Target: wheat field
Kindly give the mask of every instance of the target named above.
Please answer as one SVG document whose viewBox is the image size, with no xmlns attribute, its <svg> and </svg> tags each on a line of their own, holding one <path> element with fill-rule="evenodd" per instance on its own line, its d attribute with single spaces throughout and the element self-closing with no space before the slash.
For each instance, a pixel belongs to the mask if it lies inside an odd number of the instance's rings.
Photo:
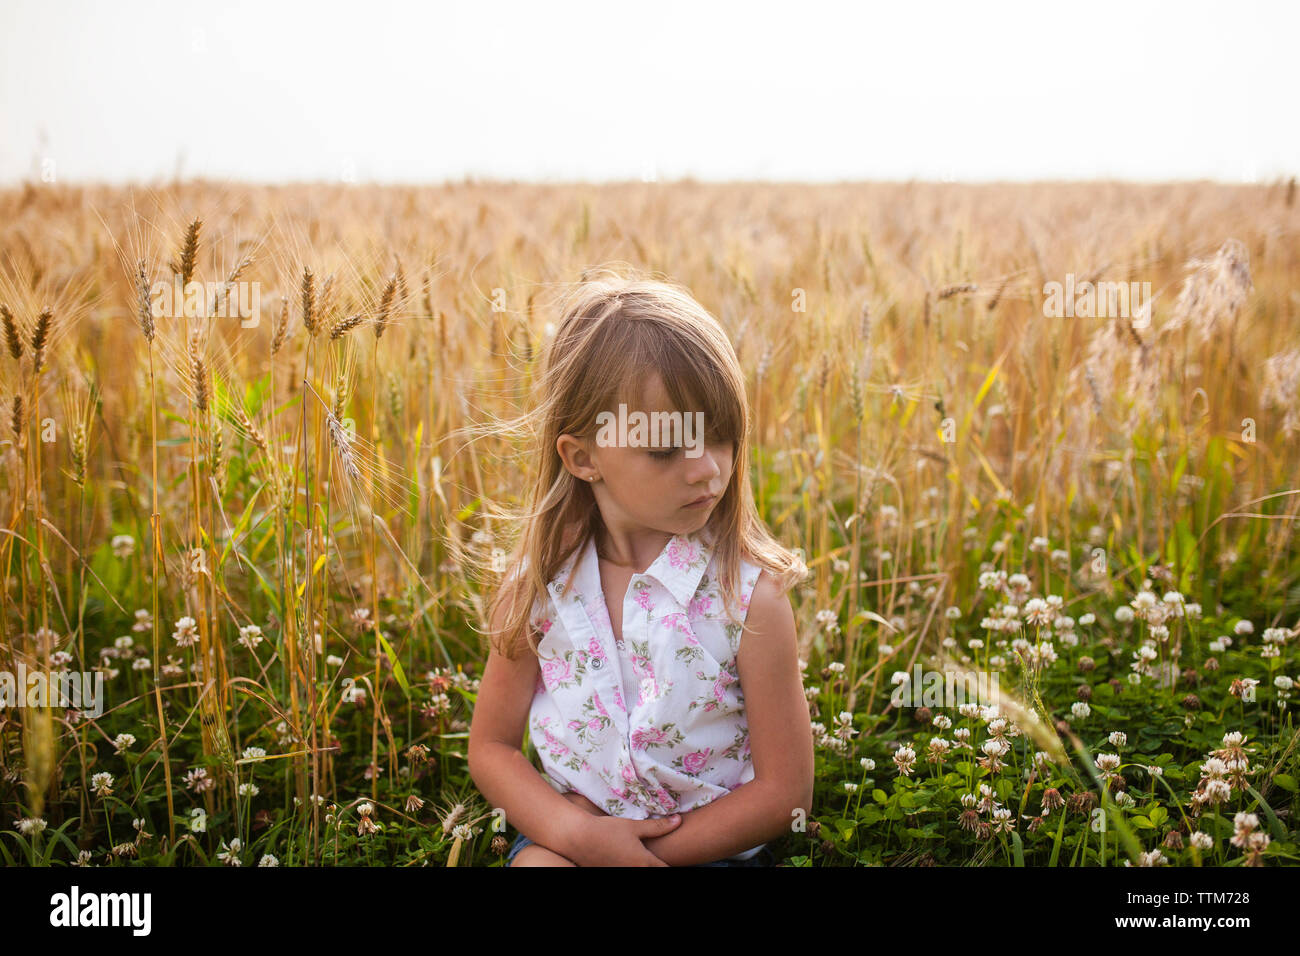
<svg viewBox="0 0 1300 956">
<path fill-rule="evenodd" d="M 0 711 L 0 857 L 6 863 L 498 865 L 508 840 L 466 773 L 465 742 L 485 650 L 483 610 L 511 529 L 493 526 L 486 503 L 518 501 L 530 464 L 519 450 L 459 430 L 527 407 L 563 287 L 598 265 L 618 262 L 682 282 L 726 327 L 748 380 L 755 498 L 768 525 L 814 572 L 792 596 L 819 754 L 814 818 L 780 847 L 786 866 L 951 863 L 1058 865 L 1297 863 L 1297 737 L 1289 706 L 1300 611 L 1300 394 L 1300 217 L 1294 181 L 1268 185 L 635 183 L 597 186 L 472 182 L 424 188 L 315 184 L 275 187 L 196 181 L 135 188 L 29 185 L 0 192 L 0 392 L 3 627 L 0 670 L 102 674 L 103 711 L 11 703 Z M 897 674 L 943 660 L 1000 670 L 1009 695 L 1003 719 L 890 705 Z M 1047 287 L 1069 282 L 1150 283 L 1149 312 L 1135 316 L 1049 315 Z M 211 291 L 188 316 L 176 296 L 194 280 Z"/>
</svg>

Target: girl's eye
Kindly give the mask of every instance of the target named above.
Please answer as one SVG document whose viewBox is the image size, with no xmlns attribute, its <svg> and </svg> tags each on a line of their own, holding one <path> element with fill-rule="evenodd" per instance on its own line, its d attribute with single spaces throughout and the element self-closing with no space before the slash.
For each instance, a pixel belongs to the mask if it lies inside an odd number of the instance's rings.
<svg viewBox="0 0 1300 956">
<path fill-rule="evenodd" d="M 675 447 L 662 450 L 663 451 L 650 451 L 649 453 L 651 457 L 657 460 L 666 461 L 678 450 Z"/>
</svg>

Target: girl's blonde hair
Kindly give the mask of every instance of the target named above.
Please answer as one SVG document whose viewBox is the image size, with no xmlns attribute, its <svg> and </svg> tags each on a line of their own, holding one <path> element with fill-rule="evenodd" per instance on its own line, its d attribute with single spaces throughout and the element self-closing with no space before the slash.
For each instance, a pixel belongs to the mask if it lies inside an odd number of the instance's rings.
<svg viewBox="0 0 1300 956">
<path fill-rule="evenodd" d="M 677 410 L 703 410 L 708 442 L 732 442 L 734 455 L 731 479 L 702 536 L 714 548 L 725 607 L 736 606 L 741 557 L 771 573 L 783 593 L 809 573 L 802 559 L 776 541 L 757 512 L 749 480 L 750 419 L 744 379 L 735 353 L 720 323 L 681 286 L 666 280 L 604 269 L 587 271 L 562 299 L 558 324 L 545 356 L 539 398 L 533 410 L 505 426 L 507 433 L 529 432 L 529 459 L 537 464 L 524 511 L 500 516 L 521 529 L 507 559 L 495 562 L 494 572 L 510 571 L 492 599 L 488 621 L 503 613 L 501 632 L 489 634 L 494 648 L 512 659 L 523 643 L 538 654 L 534 636 L 541 638 L 532 617 L 536 604 L 546 605 L 548 584 L 559 569 L 601 527 L 602 519 L 591 487 L 566 470 L 555 446 L 561 434 L 594 439 L 598 413 L 615 409 L 620 401 L 636 408 L 651 372 L 657 370 L 669 397 Z"/>
</svg>

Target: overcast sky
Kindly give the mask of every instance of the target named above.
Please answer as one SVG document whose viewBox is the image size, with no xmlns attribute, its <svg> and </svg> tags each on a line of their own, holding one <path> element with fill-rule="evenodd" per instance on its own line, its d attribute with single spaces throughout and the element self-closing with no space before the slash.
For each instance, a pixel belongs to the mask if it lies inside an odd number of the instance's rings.
<svg viewBox="0 0 1300 956">
<path fill-rule="evenodd" d="M 175 0 L 0 0 L 0 184 L 52 175 L 60 181 L 147 181 L 176 174 L 254 180 L 439 181 L 464 177 L 567 180 L 670 179 L 1044 179 L 1081 178 L 1267 180 L 1300 172 L 1295 53 L 1300 4 L 1273 2 L 952 2 L 643 3 L 591 2 L 285 2 L 262 0 L 192 4 Z"/>
</svg>

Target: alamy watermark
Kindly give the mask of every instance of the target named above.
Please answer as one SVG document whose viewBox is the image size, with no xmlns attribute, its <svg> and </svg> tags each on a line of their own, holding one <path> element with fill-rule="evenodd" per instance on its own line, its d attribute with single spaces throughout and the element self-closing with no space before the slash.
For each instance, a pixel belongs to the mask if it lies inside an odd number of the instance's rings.
<svg viewBox="0 0 1300 956">
<path fill-rule="evenodd" d="M 103 687 L 104 675 L 102 671 L 84 672 L 62 671 L 56 672 L 28 671 L 24 663 L 18 662 L 16 672 L 0 671 L 0 710 L 10 707 L 44 707 L 73 708 L 93 718 L 99 718 L 103 712 Z"/>
<path fill-rule="evenodd" d="M 154 318 L 203 318 L 212 317 L 240 319 L 240 326 L 244 328 L 257 327 L 260 321 L 260 283 L 255 281 L 223 281 L 201 282 L 194 280 L 182 285 L 181 276 L 174 274 L 172 283 L 161 279 L 150 286 L 151 311 Z"/>
<path fill-rule="evenodd" d="M 1151 282 L 1077 281 L 1073 273 L 1066 273 L 1064 284 L 1054 281 L 1045 282 L 1043 292 L 1046 298 L 1042 309 L 1046 317 L 1130 318 L 1134 328 L 1144 328 L 1151 322 Z"/>
<path fill-rule="evenodd" d="M 967 703 L 975 703 L 987 706 L 996 704 L 1000 697 L 999 673 L 982 671 L 924 670 L 916 663 L 911 674 L 901 671 L 895 675 L 899 682 L 891 694 L 891 704 L 896 707 L 958 707 Z"/>
<path fill-rule="evenodd" d="M 54 893 L 50 899 L 51 910 L 49 920 L 51 926 L 67 928 L 88 927 L 121 927 L 131 929 L 134 936 L 149 936 L 151 931 L 151 892 L 111 892 L 81 891 L 78 885 L 73 885 L 68 892 Z"/>
<path fill-rule="evenodd" d="M 682 446 L 686 449 L 685 457 L 696 458 L 703 454 L 704 424 L 704 413 L 700 411 L 684 413 L 679 411 L 646 413 L 641 411 L 628 412 L 626 404 L 620 402 L 617 416 L 611 411 L 598 412 L 596 444 L 601 447 L 656 447 L 666 449 Z"/>
</svg>

